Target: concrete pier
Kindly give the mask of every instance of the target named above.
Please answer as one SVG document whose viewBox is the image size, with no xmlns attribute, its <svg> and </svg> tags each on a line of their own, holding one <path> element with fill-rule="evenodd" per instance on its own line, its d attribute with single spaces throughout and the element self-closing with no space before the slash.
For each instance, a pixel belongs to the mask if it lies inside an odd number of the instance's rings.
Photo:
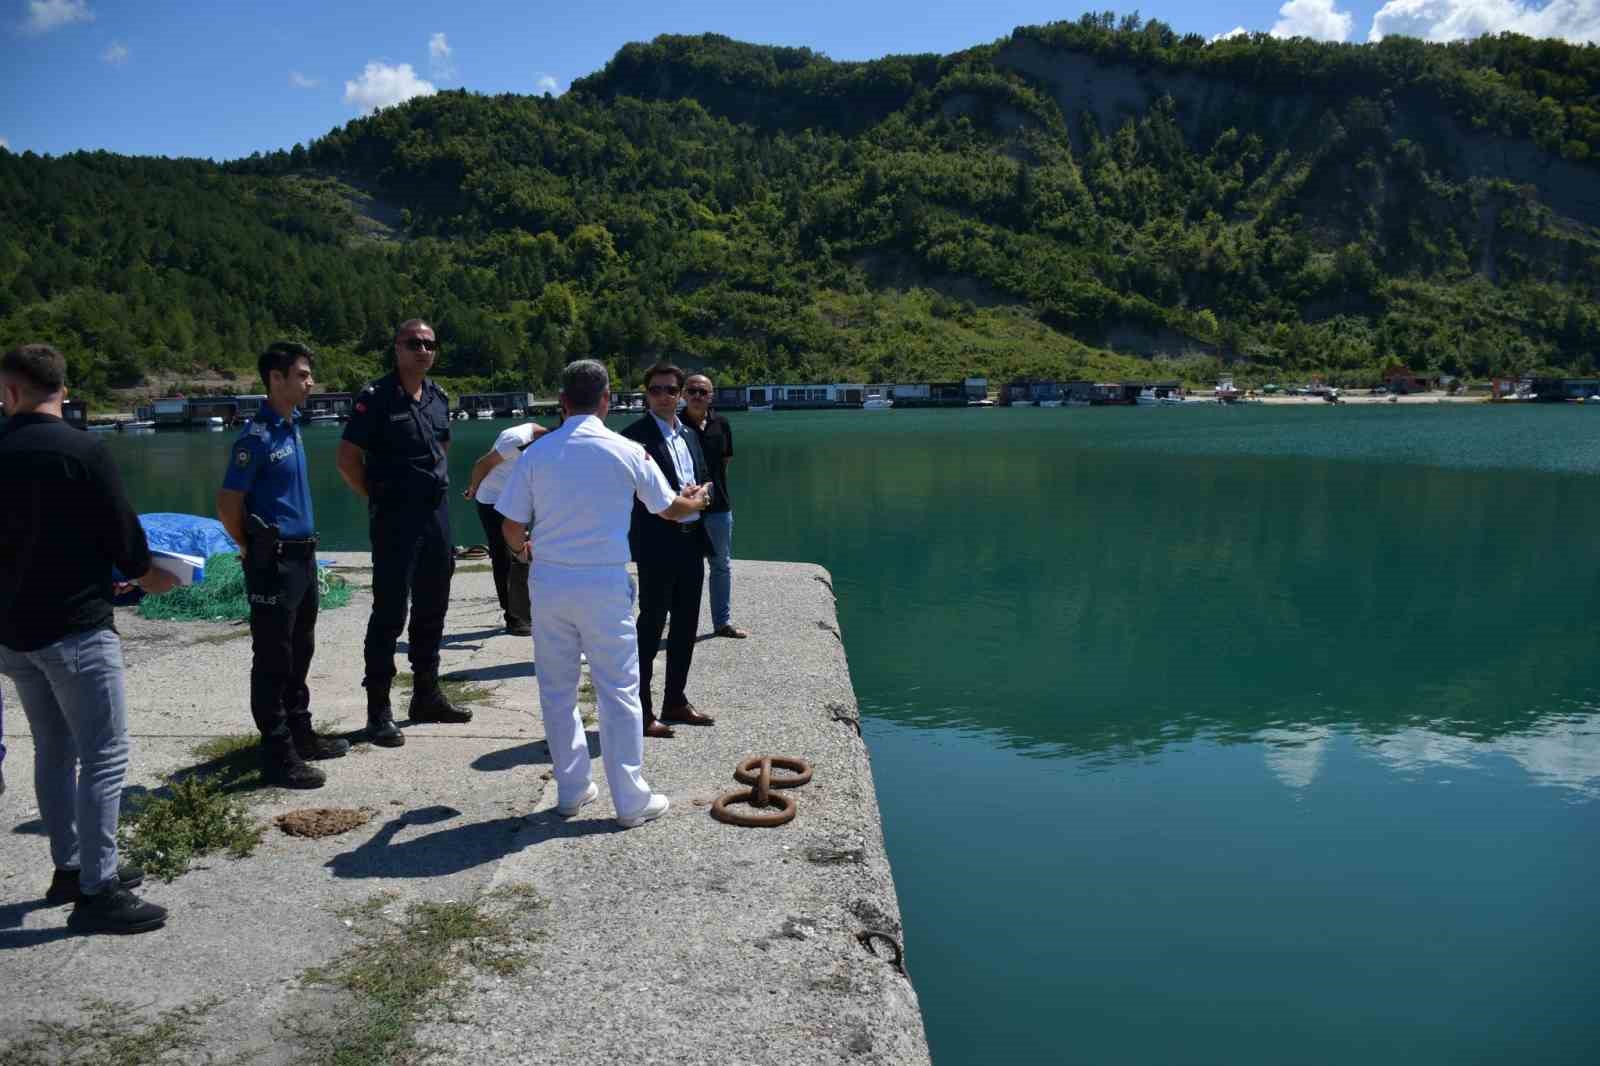
<svg viewBox="0 0 1600 1066">
<path fill-rule="evenodd" d="M 665 819 L 627 832 L 616 828 L 598 757 L 593 762 L 602 797 L 570 822 L 555 815 L 529 640 L 504 636 L 487 562 L 460 564 L 447 625 L 442 672 L 487 690 L 468 726 L 405 725 L 406 691 L 394 692 L 407 743 L 393 751 L 360 744 L 345 758 L 324 763 L 330 785 L 316 792 L 261 790 L 244 795 L 259 820 L 302 807 L 367 808 L 367 825 L 323 840 L 293 837 L 271 827 L 250 858 L 209 857 L 168 885 L 152 880 L 141 893 L 173 911 L 166 929 L 133 937 L 75 937 L 64 926 L 69 909 L 43 906 L 51 865 L 31 786 L 32 746 L 14 687 L 4 678 L 8 790 L 0 799 L 0 987 L 6 988 L 0 1051 L 39 1034 L 35 1021 L 77 1022 L 93 997 L 129 1005 L 140 1016 L 214 1000 L 198 1025 L 199 1046 L 180 1060 L 287 1062 L 318 1058 L 298 1033 L 340 1013 L 344 996 L 307 982 L 306 973 L 348 951 L 357 932 L 347 912 L 362 903 L 399 922 L 409 902 L 485 899 L 506 888 L 538 898 L 521 973 L 471 970 L 416 1018 L 418 1039 L 448 1063 L 927 1063 L 928 1056 L 916 994 L 882 940 L 860 941 L 869 928 L 900 938 L 899 914 L 865 745 L 848 722 L 857 712 L 827 573 L 814 565 L 736 562 L 735 618 L 753 632 L 750 640 L 704 639 L 697 648 L 689 696 L 718 723 L 646 743 L 645 777 L 674 804 Z M 198 743 L 253 731 L 247 703 L 250 640 L 245 625 L 147 622 L 124 610 L 117 620 L 125 639 L 132 760 L 127 786 L 155 790 L 166 776 L 196 765 Z M 318 726 L 353 731 L 365 724 L 361 645 L 370 603 L 365 555 L 329 553 L 358 590 L 350 607 L 322 614 L 311 687 Z M 814 782 L 796 791 L 798 818 L 779 829 L 737 829 L 709 818 L 709 801 L 736 786 L 731 775 L 740 759 L 761 753 L 804 757 L 815 766 Z"/>
</svg>

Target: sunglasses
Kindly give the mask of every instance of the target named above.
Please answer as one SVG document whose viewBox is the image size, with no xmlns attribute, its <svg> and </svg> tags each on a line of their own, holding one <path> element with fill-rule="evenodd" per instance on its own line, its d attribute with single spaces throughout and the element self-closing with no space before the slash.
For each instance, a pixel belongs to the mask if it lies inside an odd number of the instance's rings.
<svg viewBox="0 0 1600 1066">
<path fill-rule="evenodd" d="M 678 395 L 680 391 L 680 387 L 676 385 L 650 385 L 647 391 L 652 395 Z"/>
<path fill-rule="evenodd" d="M 405 345 L 409 350 L 414 351 L 424 350 L 431 351 L 437 350 L 437 342 L 419 337 L 412 337 L 406 340 Z"/>
<path fill-rule="evenodd" d="M 696 397 L 707 397 L 711 395 L 710 390 L 702 387 L 691 387 L 685 390 L 686 395 Z"/>
</svg>

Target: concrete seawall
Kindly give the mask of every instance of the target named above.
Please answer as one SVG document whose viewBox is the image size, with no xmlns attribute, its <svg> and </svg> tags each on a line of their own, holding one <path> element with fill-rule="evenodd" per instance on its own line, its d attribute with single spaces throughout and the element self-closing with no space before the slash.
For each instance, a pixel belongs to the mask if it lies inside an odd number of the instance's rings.
<svg viewBox="0 0 1600 1066">
<path fill-rule="evenodd" d="M 486 899 L 507 888 L 539 897 L 525 970 L 511 975 L 474 970 L 417 1018 L 417 1038 L 444 1063 L 927 1063 L 917 995 L 879 940 L 864 946 L 858 935 L 871 928 L 900 938 L 899 910 L 883 843 L 866 747 L 848 722 L 857 712 L 827 572 L 811 565 L 736 562 L 734 616 L 754 633 L 750 640 L 705 639 L 698 645 L 689 696 L 718 723 L 646 745 L 645 777 L 674 804 L 667 818 L 632 831 L 616 830 L 598 758 L 601 798 L 570 822 L 556 817 L 528 640 L 504 636 L 486 564 L 462 564 L 455 581 L 442 672 L 487 690 L 468 726 L 408 725 L 403 749 L 358 748 L 328 764 L 329 787 L 309 794 L 267 789 L 246 794 L 258 819 L 305 807 L 367 808 L 372 821 L 343 835 L 307 840 L 271 828 L 250 858 L 210 857 L 169 885 L 150 881 L 143 894 L 173 910 L 165 930 L 130 938 L 70 936 L 63 925 L 69 910 L 44 908 L 41 898 L 51 870 L 31 783 L 32 746 L 10 679 L 5 680 L 8 791 L 0 800 L 0 987 L 7 988 L 0 1049 L 35 1033 L 34 1020 L 78 1021 L 91 996 L 131 1004 L 142 1016 L 215 998 L 188 1062 L 253 1053 L 257 1062 L 295 1062 L 307 1054 L 296 1032 L 341 1009 L 338 996 L 303 979 L 350 947 L 355 933 L 345 913 L 364 902 L 398 922 L 408 902 Z M 155 789 L 164 776 L 200 763 L 193 748 L 211 738 L 252 732 L 247 701 L 249 643 L 245 626 L 147 622 L 122 611 L 134 752 L 127 785 Z M 742 758 L 763 753 L 803 757 L 815 766 L 814 782 L 796 791 L 800 814 L 787 826 L 762 831 L 721 825 L 706 810 Z M 311 686 L 318 725 L 352 731 L 364 724 L 360 646 L 371 598 L 363 588 L 348 608 L 323 614 Z M 358 587 L 368 582 L 365 555 L 329 553 Z M 406 693 L 396 689 L 397 716 L 404 716 Z"/>
</svg>

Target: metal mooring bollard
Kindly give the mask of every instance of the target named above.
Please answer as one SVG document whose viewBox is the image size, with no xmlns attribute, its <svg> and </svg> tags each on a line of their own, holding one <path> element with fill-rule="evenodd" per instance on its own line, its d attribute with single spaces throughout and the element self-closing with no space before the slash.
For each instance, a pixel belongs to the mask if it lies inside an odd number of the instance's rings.
<svg viewBox="0 0 1600 1066">
<path fill-rule="evenodd" d="M 727 824 L 749 827 L 776 827 L 787 823 L 795 817 L 797 806 L 795 799 L 775 791 L 803 786 L 811 780 L 813 771 L 809 763 L 801 759 L 779 756 L 754 756 L 740 763 L 733 775 L 736 780 L 751 787 L 747 790 L 724 793 L 713 802 L 710 809 L 712 817 Z M 731 804 L 745 803 L 754 808 L 778 808 L 770 813 L 740 813 L 729 809 Z M 792 772 L 794 776 L 774 779 L 772 772 L 774 767 Z"/>
</svg>

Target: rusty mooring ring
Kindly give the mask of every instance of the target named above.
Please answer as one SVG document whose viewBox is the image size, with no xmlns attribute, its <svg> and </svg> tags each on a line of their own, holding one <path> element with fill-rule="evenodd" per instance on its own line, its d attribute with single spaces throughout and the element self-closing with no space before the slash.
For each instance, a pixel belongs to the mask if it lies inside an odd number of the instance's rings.
<svg viewBox="0 0 1600 1066">
<path fill-rule="evenodd" d="M 769 793 L 767 806 L 775 806 L 780 808 L 772 813 L 746 814 L 728 810 L 730 804 L 746 803 L 757 807 L 755 790 L 743 790 L 720 795 L 712 803 L 710 812 L 713 817 L 727 824 L 748 827 L 778 827 L 794 819 L 797 809 L 797 803 L 793 798 L 779 793 Z"/>
<path fill-rule="evenodd" d="M 806 760 L 780 756 L 753 756 L 740 763 L 734 773 L 735 780 L 753 787 L 744 791 L 726 793 L 714 799 L 710 812 L 713 817 L 727 824 L 748 827 L 775 827 L 785 824 L 794 818 L 797 811 L 796 801 L 772 790 L 794 788 L 807 784 L 812 779 L 812 767 Z M 731 804 L 745 803 L 754 808 L 779 808 L 771 813 L 738 813 L 729 809 Z M 775 766 L 791 772 L 794 776 L 773 780 L 772 771 Z"/>
<path fill-rule="evenodd" d="M 752 756 L 739 764 L 733 775 L 737 782 L 754 787 L 758 785 L 764 769 L 768 767 L 790 771 L 797 776 L 769 780 L 769 788 L 782 789 L 799 787 L 811 782 L 813 771 L 811 765 L 803 759 L 779 756 Z"/>
</svg>

